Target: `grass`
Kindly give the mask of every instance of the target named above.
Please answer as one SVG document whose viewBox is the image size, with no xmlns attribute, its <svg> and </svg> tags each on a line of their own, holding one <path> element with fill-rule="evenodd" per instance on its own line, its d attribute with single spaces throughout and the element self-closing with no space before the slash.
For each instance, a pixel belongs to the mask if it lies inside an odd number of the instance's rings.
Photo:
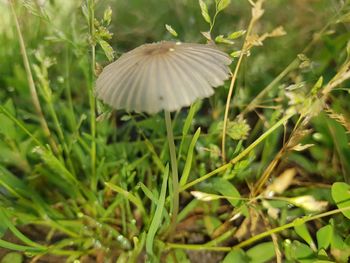
<svg viewBox="0 0 350 263">
<path fill-rule="evenodd" d="M 0 231 L 1 263 L 16 257 L 16 262 L 159 262 L 198 262 L 205 257 L 211 262 L 347 262 L 350 255 L 349 230 L 350 134 L 349 109 L 349 1 L 290 1 L 169 1 L 143 0 L 121 1 L 47 1 L 0 1 L 0 62 Z M 220 48 L 233 56 L 232 78 L 210 98 L 196 102 L 189 108 L 168 114 L 149 115 L 110 109 L 94 97 L 94 82 L 102 68 L 123 53 L 143 43 L 168 39 L 205 43 L 206 38 L 216 42 Z M 168 146 L 167 133 L 173 132 L 174 147 Z M 174 167 L 178 169 L 179 178 L 170 180 Z"/>
</svg>

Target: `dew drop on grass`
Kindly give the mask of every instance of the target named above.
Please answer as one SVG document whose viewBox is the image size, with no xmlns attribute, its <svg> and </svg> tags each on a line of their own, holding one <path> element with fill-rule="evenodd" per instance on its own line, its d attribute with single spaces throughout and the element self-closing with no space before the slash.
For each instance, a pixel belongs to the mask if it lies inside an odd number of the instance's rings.
<svg viewBox="0 0 350 263">
<path fill-rule="evenodd" d="M 320 133 L 314 133 L 312 136 L 315 141 L 321 141 L 323 137 L 324 136 Z"/>
<path fill-rule="evenodd" d="M 64 83 L 64 78 L 62 76 L 58 76 L 57 79 L 58 82 L 60 83 Z"/>
<path fill-rule="evenodd" d="M 124 248 L 128 248 L 130 247 L 130 243 L 129 242 L 123 235 L 119 235 L 117 238 L 117 240 Z"/>
<path fill-rule="evenodd" d="M 15 90 L 16 89 L 12 86 L 8 86 L 7 91 L 10 92 L 14 92 Z"/>
</svg>

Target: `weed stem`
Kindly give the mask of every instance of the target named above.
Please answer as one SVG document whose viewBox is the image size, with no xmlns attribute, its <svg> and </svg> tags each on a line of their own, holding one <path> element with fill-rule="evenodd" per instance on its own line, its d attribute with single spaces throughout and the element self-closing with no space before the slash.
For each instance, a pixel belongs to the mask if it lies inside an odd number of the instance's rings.
<svg viewBox="0 0 350 263">
<path fill-rule="evenodd" d="M 90 152 L 91 160 L 91 165 L 92 171 L 91 169 L 92 177 L 91 184 L 91 188 L 94 192 L 97 187 L 97 181 L 98 181 L 96 173 L 96 111 L 95 113 L 96 103 L 93 93 L 95 77 L 95 66 L 96 62 L 95 51 L 95 25 L 94 27 L 95 19 L 94 12 L 95 4 L 95 0 L 91 0 L 87 3 L 89 3 L 89 18 L 91 49 L 91 76 L 89 92 L 90 112 L 90 123 L 91 135 L 92 139 Z"/>
<path fill-rule="evenodd" d="M 226 154 L 225 150 L 226 140 L 226 133 L 228 121 L 228 116 L 234 87 L 243 58 L 245 54 L 248 49 L 248 44 L 249 46 L 248 40 L 253 27 L 254 23 L 256 20 L 254 16 L 253 16 L 249 24 L 247 31 L 246 36 L 240 55 L 236 66 L 233 74 L 232 75 L 231 81 L 227 98 L 225 110 L 223 123 L 222 140 L 221 150 L 222 154 L 222 158 L 223 162 L 226 162 Z"/>
</svg>

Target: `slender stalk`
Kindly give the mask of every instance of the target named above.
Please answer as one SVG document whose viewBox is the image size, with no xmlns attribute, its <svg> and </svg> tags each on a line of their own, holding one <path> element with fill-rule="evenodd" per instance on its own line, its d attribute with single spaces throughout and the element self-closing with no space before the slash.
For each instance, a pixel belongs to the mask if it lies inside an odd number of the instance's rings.
<svg viewBox="0 0 350 263">
<path fill-rule="evenodd" d="M 13 1 L 9 0 L 9 3 L 15 23 L 19 41 L 21 54 L 22 54 L 23 61 L 27 77 L 28 84 L 30 91 L 32 101 L 35 110 L 39 118 L 40 124 L 43 130 L 44 134 L 47 138 L 53 151 L 57 154 L 59 152 L 58 147 L 52 136 L 42 110 L 39 99 L 34 81 L 32 72 L 30 66 L 29 59 L 27 53 L 26 48 L 23 37 L 20 27 L 17 15 L 16 14 Z"/>
<path fill-rule="evenodd" d="M 165 110 L 165 119 L 167 132 L 167 136 L 169 148 L 171 163 L 172 180 L 173 192 L 173 206 L 172 210 L 171 223 L 168 236 L 172 239 L 172 235 L 176 227 L 176 221 L 179 209 L 179 182 L 178 175 L 177 162 L 175 146 L 174 142 L 173 129 L 172 131 L 171 117 L 170 112 Z"/>
<path fill-rule="evenodd" d="M 178 249 L 193 250 L 197 250 L 204 251 L 202 250 L 211 251 L 215 251 L 228 252 L 232 250 L 232 248 L 230 247 L 209 246 L 205 246 L 205 244 L 182 244 L 172 243 L 168 243 L 166 244 L 167 248 Z M 202 261 L 205 262 L 205 260 Z"/>
<path fill-rule="evenodd" d="M 77 122 L 75 117 L 74 110 L 73 102 L 72 97 L 72 91 L 70 81 L 70 71 L 71 71 L 70 67 L 72 60 L 69 51 L 69 49 L 68 44 L 65 48 L 65 80 L 66 84 L 65 89 L 65 94 L 69 107 L 71 115 L 70 121 L 72 121 L 72 128 L 77 126 Z"/>
<path fill-rule="evenodd" d="M 245 53 L 247 51 L 247 47 L 248 43 L 247 41 L 249 37 L 255 21 L 256 21 L 254 17 L 252 17 L 249 24 L 245 40 L 234 72 L 232 76 L 228 94 L 226 104 L 224 116 L 223 126 L 222 137 L 222 147 L 221 145 L 222 159 L 224 163 L 226 160 L 226 154 L 225 150 L 226 140 L 226 134 L 228 121 L 228 117 L 231 101 L 232 96 L 234 87 L 240 67 L 241 64 Z"/>
<path fill-rule="evenodd" d="M 267 231 L 254 236 L 232 247 L 232 249 L 238 249 L 250 245 L 259 240 L 269 236 L 275 233 L 277 233 L 289 228 L 295 227 L 296 225 L 304 223 L 318 219 L 324 217 L 350 210 L 350 206 L 345 208 L 337 209 L 329 211 L 319 214 L 312 216 L 308 215 L 297 219 L 300 221 L 294 221 L 290 223 L 271 229 Z"/>
<path fill-rule="evenodd" d="M 89 2 L 89 18 L 91 49 L 91 76 L 89 92 L 90 112 L 90 127 L 92 140 L 91 145 L 90 151 L 91 163 L 91 174 L 92 172 L 91 189 L 95 191 L 97 187 L 96 168 L 96 111 L 95 113 L 96 103 L 95 98 L 93 94 L 95 75 L 95 66 L 96 62 L 95 51 L 95 29 L 94 22 L 95 18 L 94 15 L 95 1 L 91 0 Z"/>
<path fill-rule="evenodd" d="M 290 223 L 274 228 L 254 236 L 232 247 L 220 247 L 218 246 L 214 247 L 210 246 L 206 246 L 206 244 L 186 244 L 168 243 L 166 244 L 167 248 L 178 248 L 188 250 L 196 250 L 219 251 L 225 251 L 229 252 L 230 251 L 248 246 L 259 240 L 267 237 L 271 235 L 296 226 L 300 224 L 304 223 L 332 215 L 350 210 L 350 207 L 345 207 L 347 208 L 336 209 L 312 216 L 308 215 L 297 219 L 299 221 L 294 221 Z"/>
</svg>

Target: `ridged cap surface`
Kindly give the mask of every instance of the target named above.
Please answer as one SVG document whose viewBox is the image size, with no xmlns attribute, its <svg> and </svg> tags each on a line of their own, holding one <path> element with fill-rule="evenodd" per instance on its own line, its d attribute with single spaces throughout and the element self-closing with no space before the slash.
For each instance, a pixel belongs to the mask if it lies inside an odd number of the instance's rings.
<svg viewBox="0 0 350 263">
<path fill-rule="evenodd" d="M 116 109 L 124 109 L 128 111 L 146 112 L 151 114 L 163 110 L 174 111 L 191 104 L 197 99 L 211 96 L 214 92 L 213 87 L 221 86 L 230 74 L 230 70 L 228 66 L 231 62 L 231 58 L 225 53 L 210 45 L 185 43 L 177 42 L 163 41 L 158 43 L 144 44 L 124 54 L 114 62 L 105 67 L 96 82 L 96 93 L 97 97 Z"/>
</svg>

